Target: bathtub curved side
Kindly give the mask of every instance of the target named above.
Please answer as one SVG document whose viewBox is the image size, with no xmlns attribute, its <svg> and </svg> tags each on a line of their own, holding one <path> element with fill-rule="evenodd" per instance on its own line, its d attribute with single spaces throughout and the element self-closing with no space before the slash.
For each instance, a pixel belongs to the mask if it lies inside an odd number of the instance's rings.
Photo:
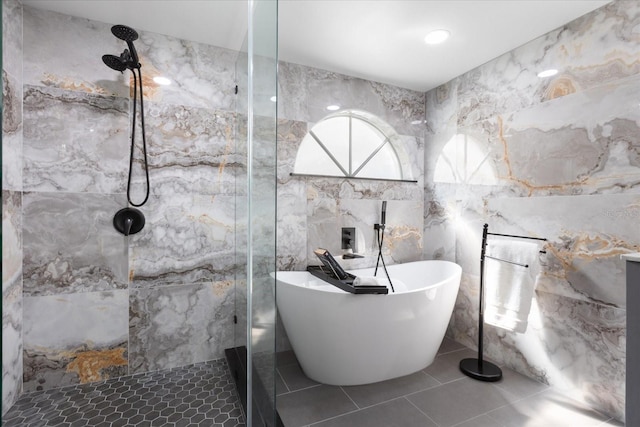
<svg viewBox="0 0 640 427">
<path fill-rule="evenodd" d="M 312 287 L 297 286 L 278 279 L 277 301 L 281 316 L 291 344 L 305 374 L 310 378 L 321 383 L 335 385 L 357 385 L 381 381 L 413 373 L 431 364 L 442 341 L 451 315 L 459 287 L 461 270 L 456 264 L 457 269 L 447 278 L 436 285 L 425 288 L 416 283 L 409 286 L 420 290 L 388 295 L 354 295 L 342 292 L 330 292 Z M 429 263 L 420 265 L 420 274 L 416 274 L 415 267 L 409 274 L 413 281 L 429 277 Z M 400 273 L 389 270 L 392 279 Z"/>
</svg>

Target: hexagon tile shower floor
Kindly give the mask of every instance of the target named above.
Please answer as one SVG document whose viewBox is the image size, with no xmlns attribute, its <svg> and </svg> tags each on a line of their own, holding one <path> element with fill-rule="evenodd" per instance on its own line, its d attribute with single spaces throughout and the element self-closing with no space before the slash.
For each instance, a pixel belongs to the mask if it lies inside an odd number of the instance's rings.
<svg viewBox="0 0 640 427">
<path fill-rule="evenodd" d="M 157 426 L 192 427 L 197 426 L 244 427 L 244 420 L 232 377 L 224 358 L 176 369 L 139 374 L 96 383 L 71 386 L 43 391 L 25 393 L 6 414 L 3 421 L 3 427 L 52 426 L 76 427 L 97 426 L 111 427 L 124 426 Z"/>
</svg>

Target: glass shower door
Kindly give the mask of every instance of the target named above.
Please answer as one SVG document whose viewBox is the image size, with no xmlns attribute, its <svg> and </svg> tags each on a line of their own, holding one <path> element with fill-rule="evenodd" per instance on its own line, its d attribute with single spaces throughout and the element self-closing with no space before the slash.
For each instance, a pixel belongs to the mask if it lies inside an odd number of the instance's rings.
<svg viewBox="0 0 640 427">
<path fill-rule="evenodd" d="M 238 318 L 235 334 L 236 349 L 246 345 L 246 358 L 242 356 L 246 381 L 246 411 L 247 426 L 276 426 L 278 419 L 275 407 L 275 342 L 276 310 L 275 299 L 276 215 L 276 109 L 275 96 L 277 92 L 277 1 L 271 0 L 249 1 L 249 22 L 247 38 L 236 64 L 238 88 L 237 107 L 236 150 L 246 163 L 246 172 L 236 176 L 236 222 L 237 274 L 236 311 Z"/>
</svg>

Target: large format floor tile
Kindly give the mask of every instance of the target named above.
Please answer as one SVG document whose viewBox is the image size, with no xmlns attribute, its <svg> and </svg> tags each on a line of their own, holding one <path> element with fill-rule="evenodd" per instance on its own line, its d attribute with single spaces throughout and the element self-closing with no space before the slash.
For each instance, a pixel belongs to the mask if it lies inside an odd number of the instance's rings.
<svg viewBox="0 0 640 427">
<path fill-rule="evenodd" d="M 489 412 L 489 416 L 497 421 L 498 425 L 506 427 L 546 427 L 550 426 L 559 427 L 573 427 L 578 426 L 582 427 L 599 426 L 609 418 L 574 400 L 560 394 L 553 390 L 548 390 L 528 398 L 508 405 L 496 410 Z"/>
<path fill-rule="evenodd" d="M 503 377 L 500 381 L 492 383 L 480 382 L 467 377 L 459 369 L 460 359 L 477 356 L 476 352 L 446 338 L 433 364 L 422 371 L 403 377 L 368 385 L 339 387 L 320 385 L 305 377 L 292 351 L 278 354 L 278 366 L 279 374 L 283 380 L 278 393 L 277 406 L 286 427 L 449 427 L 558 427 L 621 426 L 624 425 L 592 410 L 579 403 L 567 398 L 545 385 L 502 366 Z"/>
<path fill-rule="evenodd" d="M 515 400 L 516 397 L 492 384 L 479 382 L 469 378 L 463 378 L 438 387 L 410 395 L 408 399 L 440 426 L 446 427 L 454 425 L 506 405 Z"/>
<path fill-rule="evenodd" d="M 401 398 L 390 401 L 328 420 L 314 425 L 314 427 L 438 427 L 435 423 L 404 398 Z"/>
<path fill-rule="evenodd" d="M 286 427 L 303 426 L 351 412 L 358 409 L 340 387 L 321 385 L 309 388 L 299 391 L 281 395 L 277 397 L 277 408 L 283 422 Z"/>
</svg>

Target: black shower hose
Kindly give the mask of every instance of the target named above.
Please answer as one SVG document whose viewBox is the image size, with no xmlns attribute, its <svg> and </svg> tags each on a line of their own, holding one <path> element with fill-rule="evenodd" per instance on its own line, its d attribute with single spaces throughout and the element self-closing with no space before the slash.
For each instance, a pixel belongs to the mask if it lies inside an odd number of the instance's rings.
<svg viewBox="0 0 640 427">
<path fill-rule="evenodd" d="M 135 141 L 135 133 L 137 109 L 137 104 L 136 100 L 138 92 L 138 78 L 134 70 L 131 70 L 134 78 L 134 86 L 133 113 L 131 135 L 130 163 L 129 168 L 127 186 L 127 199 L 130 204 L 135 207 L 139 207 L 145 204 L 149 197 L 150 189 L 146 142 L 144 115 L 142 78 L 140 68 L 140 67 L 137 68 L 140 82 L 140 108 L 144 161 L 144 165 L 146 180 L 146 195 L 144 199 L 141 203 L 137 204 L 132 201 L 130 195 L 130 191 L 133 165 Z"/>
<path fill-rule="evenodd" d="M 395 294 L 395 289 L 388 273 L 387 269 L 382 253 L 382 246 L 384 238 L 384 225 L 380 225 L 377 229 L 377 240 L 379 252 L 378 251 L 378 256 L 374 273 L 374 276 L 376 276 L 379 265 L 380 260 L 382 260 L 382 265 L 392 290 Z"/>
</svg>

